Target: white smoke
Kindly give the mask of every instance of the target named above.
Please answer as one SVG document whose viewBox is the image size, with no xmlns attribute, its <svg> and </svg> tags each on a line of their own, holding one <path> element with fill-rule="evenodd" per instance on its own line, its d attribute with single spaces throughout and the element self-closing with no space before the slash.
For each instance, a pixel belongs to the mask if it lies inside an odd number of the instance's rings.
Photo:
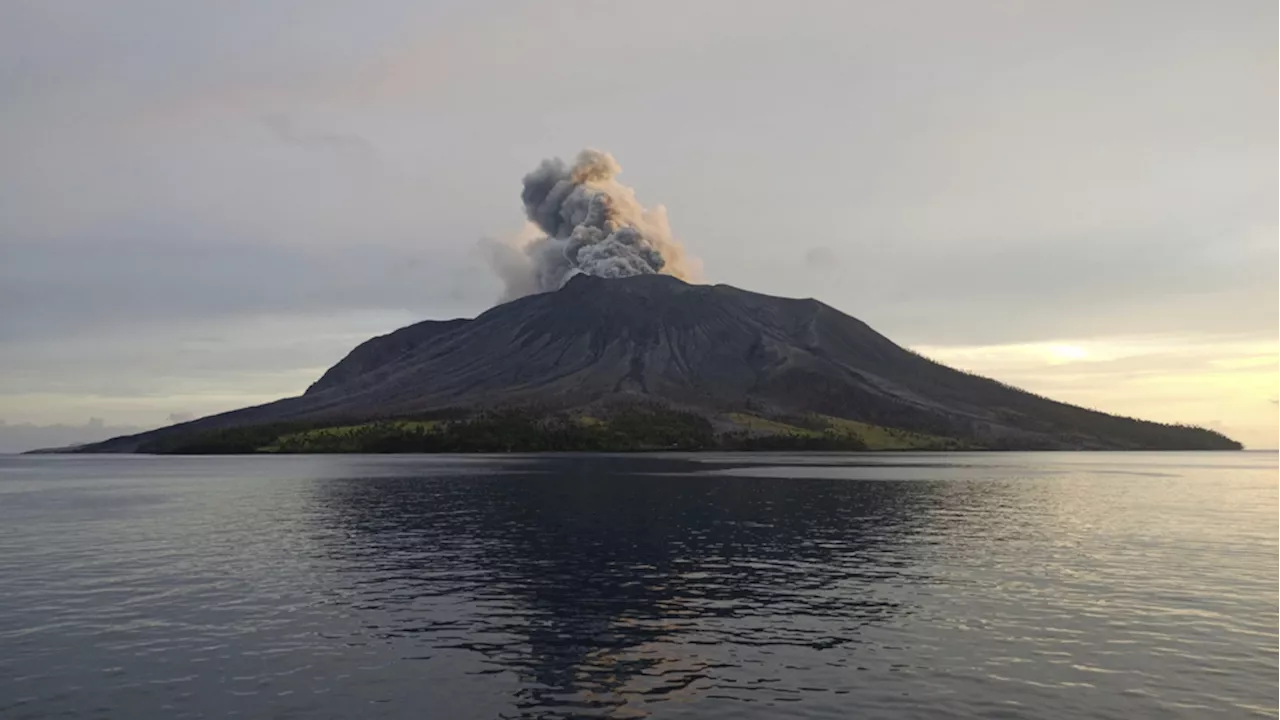
<svg viewBox="0 0 1280 720">
<path fill-rule="evenodd" d="M 682 247 L 673 238 L 662 206 L 646 209 L 635 198 L 634 191 L 613 179 L 622 170 L 611 155 L 591 149 L 581 151 L 571 167 L 559 159 L 545 160 L 523 179 L 522 202 L 535 231 L 512 244 L 488 244 L 489 262 L 505 283 L 504 300 L 559 289 L 574 275 L 582 273 L 609 278 L 660 273 L 690 280 L 695 272 Z"/>
</svg>

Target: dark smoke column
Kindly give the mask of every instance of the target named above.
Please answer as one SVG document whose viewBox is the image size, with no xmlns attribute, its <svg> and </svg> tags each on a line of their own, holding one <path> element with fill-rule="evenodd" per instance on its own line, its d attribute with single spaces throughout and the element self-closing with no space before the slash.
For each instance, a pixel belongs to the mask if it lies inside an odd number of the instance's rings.
<svg viewBox="0 0 1280 720">
<path fill-rule="evenodd" d="M 637 202 L 633 190 L 614 180 L 621 168 L 610 154 L 589 149 L 581 151 L 571 167 L 559 159 L 544 160 L 538 168 L 524 177 L 522 198 L 528 219 L 544 234 L 518 246 L 494 245 L 489 248 L 491 263 L 506 283 L 505 301 L 529 294 L 557 290 L 573 275 L 583 273 L 605 278 L 660 273 L 690 280 L 692 273 L 682 247 L 673 238 L 662 206 L 647 210 Z"/>
</svg>

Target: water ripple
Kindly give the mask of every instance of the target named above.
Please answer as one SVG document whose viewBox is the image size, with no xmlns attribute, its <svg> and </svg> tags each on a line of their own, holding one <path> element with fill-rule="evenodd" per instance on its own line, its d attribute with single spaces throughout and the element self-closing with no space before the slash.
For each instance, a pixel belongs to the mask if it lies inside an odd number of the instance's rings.
<svg viewBox="0 0 1280 720">
<path fill-rule="evenodd" d="M 0 715 L 6 718 L 97 717 L 363 717 L 643 718 L 914 717 L 1053 718 L 1277 717 L 1277 474 L 1274 454 L 820 455 L 588 457 L 0 458 Z"/>
</svg>

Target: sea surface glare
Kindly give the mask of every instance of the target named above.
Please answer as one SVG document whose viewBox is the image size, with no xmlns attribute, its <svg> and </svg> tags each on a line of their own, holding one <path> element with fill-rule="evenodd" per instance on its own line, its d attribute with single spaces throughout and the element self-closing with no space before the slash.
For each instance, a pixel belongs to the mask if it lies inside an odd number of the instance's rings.
<svg viewBox="0 0 1280 720">
<path fill-rule="evenodd" d="M 1277 455 L 1246 453 L 849 454 L 600 456 L 284 456 L 236 457 L 49 456 L 0 457 L 0 718 L 709 718 L 1237 718 L 1277 716 Z"/>
</svg>

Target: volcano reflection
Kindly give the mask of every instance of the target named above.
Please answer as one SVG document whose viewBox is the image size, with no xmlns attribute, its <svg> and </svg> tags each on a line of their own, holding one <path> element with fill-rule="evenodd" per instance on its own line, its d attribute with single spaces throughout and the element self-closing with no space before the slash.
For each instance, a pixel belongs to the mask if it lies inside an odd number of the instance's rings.
<svg viewBox="0 0 1280 720">
<path fill-rule="evenodd" d="M 918 578 L 906 541 L 916 534 L 937 497 L 931 484 L 680 476 L 692 464 L 662 458 L 544 458 L 493 467 L 499 474 L 399 477 L 316 482 L 327 553 L 342 567 L 353 605 L 372 619 L 371 633 L 421 642 L 424 650 L 462 650 L 482 658 L 483 672 L 514 673 L 520 684 L 512 703 L 528 715 L 594 712 L 643 714 L 646 703 L 709 689 L 719 666 L 751 664 L 766 655 L 847 670 L 855 665 L 862 630 L 910 611 L 909 588 Z"/>
</svg>

